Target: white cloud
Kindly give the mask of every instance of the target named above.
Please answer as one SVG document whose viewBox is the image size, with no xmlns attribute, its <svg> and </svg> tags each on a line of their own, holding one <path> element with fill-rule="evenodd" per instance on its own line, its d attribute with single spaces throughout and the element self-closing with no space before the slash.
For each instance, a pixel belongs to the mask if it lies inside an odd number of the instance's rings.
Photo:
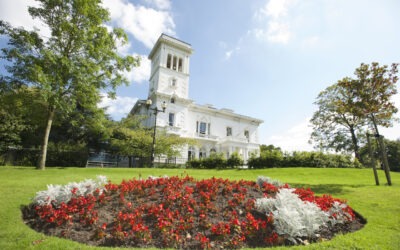
<svg viewBox="0 0 400 250">
<path fill-rule="evenodd" d="M 292 26 L 292 19 L 288 11 L 295 7 L 297 0 L 269 0 L 264 6 L 264 7 L 257 11 L 254 16 L 259 22 L 261 27 L 254 28 L 252 32 L 258 40 L 265 40 L 272 43 L 287 44 L 293 35 Z"/>
<path fill-rule="evenodd" d="M 5 21 L 10 23 L 13 27 L 22 27 L 28 30 L 39 29 L 39 34 L 44 38 L 50 37 L 51 32 L 47 25 L 45 25 L 37 18 L 33 19 L 28 12 L 28 7 L 32 6 L 33 7 L 38 7 L 39 5 L 37 1 L 31 0 L 16 0 L 10 1 L 2 0 L 0 3 L 0 15 L 1 19 Z"/>
<path fill-rule="evenodd" d="M 292 33 L 290 30 L 289 24 L 283 22 L 277 21 L 270 21 L 268 24 L 268 28 L 266 36 L 269 41 L 275 43 L 280 43 L 284 44 L 288 43 L 288 42 L 292 35 Z"/>
<path fill-rule="evenodd" d="M 164 10 L 169 9 L 171 8 L 171 4 L 170 0 L 144 0 L 151 5 L 155 6 L 158 9 Z"/>
<path fill-rule="evenodd" d="M 261 11 L 263 13 L 268 16 L 272 17 L 273 19 L 277 19 L 281 17 L 285 17 L 288 13 L 288 9 L 297 1 L 295 0 L 270 0 Z"/>
<path fill-rule="evenodd" d="M 307 119 L 295 125 L 286 131 L 284 131 L 280 134 L 272 136 L 266 139 L 266 144 L 271 144 L 279 147 L 284 151 L 312 151 L 313 149 L 312 145 L 308 143 L 312 130 L 310 126 L 309 119 Z"/>
<path fill-rule="evenodd" d="M 106 113 L 110 115 L 114 120 L 119 120 L 122 118 L 127 116 L 134 105 L 138 99 L 138 98 L 127 97 L 117 96 L 116 99 L 112 99 L 108 97 L 106 93 L 101 93 L 102 99 L 98 106 L 102 108 L 106 108 Z"/>
<path fill-rule="evenodd" d="M 103 4 L 110 12 L 112 21 L 119 27 L 123 28 L 126 32 L 131 34 L 138 40 L 143 43 L 146 47 L 151 48 L 162 33 L 166 33 L 171 35 L 175 35 L 175 24 L 173 20 L 172 15 L 170 12 L 163 10 L 158 10 L 151 8 L 147 8 L 143 6 L 137 6 L 125 0 L 105 0 Z M 168 1 L 150 1 L 156 4 L 160 8 L 165 8 Z"/>
<path fill-rule="evenodd" d="M 149 80 L 150 76 L 151 66 L 151 61 L 144 55 L 139 55 L 135 54 L 132 56 L 138 56 L 141 58 L 140 65 L 139 67 L 135 67 L 129 72 L 125 72 L 125 76 L 129 81 L 133 81 L 139 83 L 145 82 L 145 81 Z"/>
</svg>

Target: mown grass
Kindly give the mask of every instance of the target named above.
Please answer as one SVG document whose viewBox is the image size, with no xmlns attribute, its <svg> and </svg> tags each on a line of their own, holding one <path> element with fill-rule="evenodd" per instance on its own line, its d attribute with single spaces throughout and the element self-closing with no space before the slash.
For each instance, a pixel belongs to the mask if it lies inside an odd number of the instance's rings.
<svg viewBox="0 0 400 250">
<path fill-rule="evenodd" d="M 392 173 L 393 187 L 385 185 L 384 173 L 380 171 L 379 176 L 382 186 L 375 186 L 372 170 L 366 169 L 325 169 L 303 168 L 290 168 L 251 170 L 193 170 L 171 169 L 121 169 L 91 168 L 87 169 L 79 168 L 47 168 L 44 172 L 28 167 L 0 167 L 0 249 L 111 249 L 109 248 L 95 248 L 64 239 L 46 236 L 31 229 L 22 222 L 20 207 L 28 204 L 37 191 L 45 189 L 47 184 L 65 184 L 72 181 L 80 181 L 87 178 L 94 178 L 98 175 L 106 175 L 113 183 L 119 183 L 123 179 L 129 179 L 140 176 L 145 177 L 149 175 L 184 175 L 188 174 L 198 179 L 209 178 L 213 176 L 232 179 L 243 179 L 254 180 L 260 175 L 269 176 L 297 187 L 309 187 L 318 194 L 330 193 L 335 197 L 346 199 L 353 208 L 367 219 L 368 223 L 362 230 L 349 234 L 336 236 L 333 240 L 305 246 L 291 247 L 285 248 L 281 247 L 277 249 L 400 249 L 400 173 Z"/>
</svg>

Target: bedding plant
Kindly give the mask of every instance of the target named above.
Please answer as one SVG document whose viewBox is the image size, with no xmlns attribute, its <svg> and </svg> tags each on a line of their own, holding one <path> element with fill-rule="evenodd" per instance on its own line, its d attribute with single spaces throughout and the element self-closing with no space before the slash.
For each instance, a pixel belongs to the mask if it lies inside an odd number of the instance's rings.
<svg viewBox="0 0 400 250">
<path fill-rule="evenodd" d="M 109 182 L 105 176 L 98 176 L 97 180 L 85 180 L 81 182 L 64 185 L 49 185 L 47 190 L 37 192 L 31 204 L 23 208 L 24 222 L 37 231 L 54 236 L 62 237 L 90 245 L 101 246 L 148 247 L 190 249 L 210 249 L 254 247 L 265 247 L 283 245 L 307 244 L 331 239 L 336 233 L 346 233 L 358 230 L 365 224 L 365 220 L 348 206 L 344 200 L 334 198 L 329 195 L 317 196 L 309 189 L 294 188 L 267 177 L 258 177 L 256 181 L 239 180 L 233 181 L 226 179 L 216 178 L 197 180 L 189 176 L 183 177 L 150 177 L 144 180 L 140 179 L 123 180 L 119 185 Z"/>
</svg>

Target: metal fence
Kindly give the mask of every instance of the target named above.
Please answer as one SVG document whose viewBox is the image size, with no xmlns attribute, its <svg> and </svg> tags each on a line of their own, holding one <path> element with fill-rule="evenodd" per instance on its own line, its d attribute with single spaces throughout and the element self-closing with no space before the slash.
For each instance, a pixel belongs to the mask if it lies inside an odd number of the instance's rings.
<svg viewBox="0 0 400 250">
<path fill-rule="evenodd" d="M 6 151 L 0 152 L 0 165 L 23 166 L 36 166 L 40 155 L 40 149 L 9 149 Z M 87 159 L 87 152 L 81 151 L 58 151 L 48 150 L 47 153 L 46 162 L 46 166 L 59 166 L 63 167 L 72 166 L 84 167 Z"/>
<path fill-rule="evenodd" d="M 121 156 L 113 154 L 109 152 L 99 151 L 101 152 L 89 151 L 91 152 L 83 151 L 55 151 L 49 150 L 47 153 L 46 166 L 73 167 L 99 167 L 122 168 L 132 167 L 137 168 L 149 167 L 153 166 L 149 157 Z M 0 153 L 0 165 L 21 166 L 36 166 L 39 158 L 40 153 L 40 149 L 8 149 L 8 150 Z M 154 167 L 183 168 L 187 162 L 187 158 L 174 157 L 170 158 L 160 156 L 154 159 Z"/>
</svg>

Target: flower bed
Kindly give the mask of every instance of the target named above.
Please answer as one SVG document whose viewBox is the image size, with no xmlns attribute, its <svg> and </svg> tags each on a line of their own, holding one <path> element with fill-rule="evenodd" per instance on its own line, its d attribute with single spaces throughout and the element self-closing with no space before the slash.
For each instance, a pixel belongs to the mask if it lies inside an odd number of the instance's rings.
<svg viewBox="0 0 400 250">
<path fill-rule="evenodd" d="M 51 235 L 63 237 L 91 245 L 112 246 L 123 246 L 195 249 L 222 248 L 261 247 L 284 245 L 306 244 L 332 238 L 336 232 L 345 233 L 361 229 L 363 222 L 345 202 L 327 195 L 318 198 L 310 189 L 295 189 L 265 177 L 259 177 L 256 182 L 243 180 L 235 181 L 214 178 L 202 180 L 195 180 L 191 177 L 174 177 L 150 178 L 146 180 L 125 180 L 118 185 L 106 181 L 106 177 L 100 176 L 97 181 L 88 180 L 78 183 L 71 183 L 64 186 L 49 185 L 47 190 L 38 192 L 33 202 L 23 210 L 25 222 L 38 231 Z"/>
</svg>

